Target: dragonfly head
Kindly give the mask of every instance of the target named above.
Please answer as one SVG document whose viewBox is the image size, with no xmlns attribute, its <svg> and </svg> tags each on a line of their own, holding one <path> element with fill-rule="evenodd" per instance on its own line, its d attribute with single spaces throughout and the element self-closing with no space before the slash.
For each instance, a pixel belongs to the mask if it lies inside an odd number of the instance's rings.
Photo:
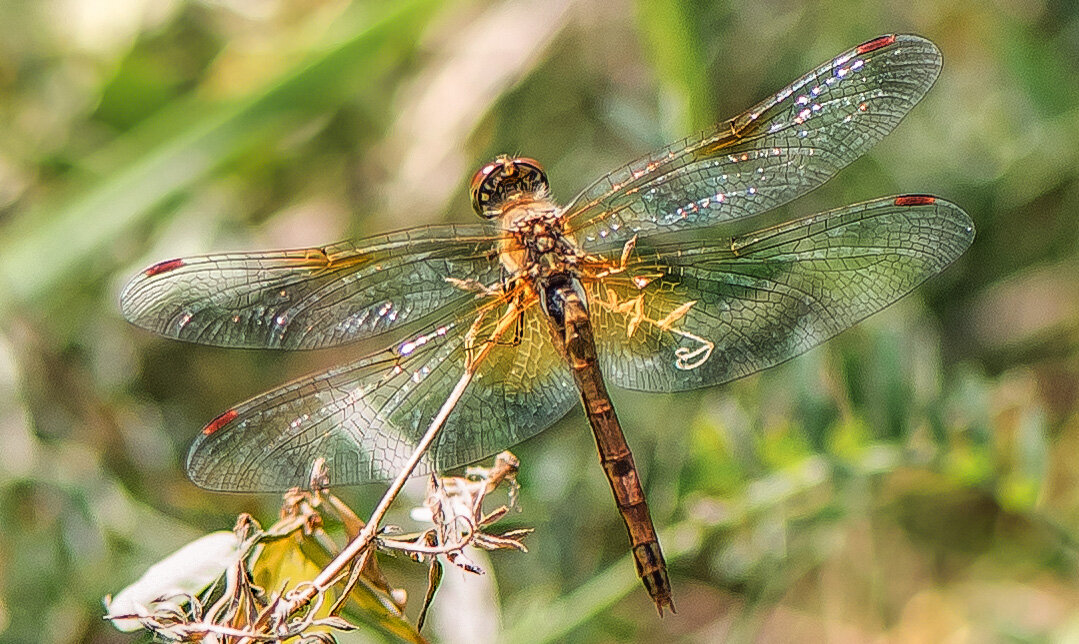
<svg viewBox="0 0 1079 644">
<path fill-rule="evenodd" d="M 545 196 L 548 190 L 547 176 L 538 161 L 524 157 L 511 158 L 505 155 L 501 155 L 481 168 L 473 176 L 470 186 L 470 196 L 474 210 L 482 217 L 490 219 L 501 215 L 501 206 L 508 200 L 520 195 L 529 195 L 540 193 Z"/>
</svg>

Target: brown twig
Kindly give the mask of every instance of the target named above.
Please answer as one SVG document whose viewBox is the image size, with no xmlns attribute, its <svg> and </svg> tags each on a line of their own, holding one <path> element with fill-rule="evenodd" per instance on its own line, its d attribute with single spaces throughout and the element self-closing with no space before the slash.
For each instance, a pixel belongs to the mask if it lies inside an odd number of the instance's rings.
<svg viewBox="0 0 1079 644">
<path fill-rule="evenodd" d="M 277 619 L 282 621 L 311 602 L 316 596 L 320 596 L 341 579 L 345 570 L 358 557 L 357 567 L 362 570 L 364 560 L 369 556 L 382 519 L 444 425 L 446 420 L 464 393 L 476 372 L 477 367 L 495 344 L 498 338 L 516 323 L 519 315 L 519 307 L 515 301 L 500 318 L 490 336 L 468 362 L 460 379 L 432 421 L 413 452 L 372 513 L 367 523 L 356 537 L 308 584 L 287 594 L 278 610 L 273 612 Z"/>
</svg>

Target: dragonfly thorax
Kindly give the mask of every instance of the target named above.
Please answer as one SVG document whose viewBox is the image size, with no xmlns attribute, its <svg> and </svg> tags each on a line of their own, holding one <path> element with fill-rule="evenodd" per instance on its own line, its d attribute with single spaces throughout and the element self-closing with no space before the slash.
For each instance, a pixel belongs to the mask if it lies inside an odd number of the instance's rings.
<svg viewBox="0 0 1079 644">
<path fill-rule="evenodd" d="M 533 200 L 521 199 L 504 207 L 501 221 L 505 237 L 502 249 L 502 264 L 510 273 L 524 278 L 535 284 L 545 281 L 549 276 L 559 273 L 575 273 L 581 253 L 571 237 L 565 234 L 561 209 L 547 199 Z"/>
</svg>

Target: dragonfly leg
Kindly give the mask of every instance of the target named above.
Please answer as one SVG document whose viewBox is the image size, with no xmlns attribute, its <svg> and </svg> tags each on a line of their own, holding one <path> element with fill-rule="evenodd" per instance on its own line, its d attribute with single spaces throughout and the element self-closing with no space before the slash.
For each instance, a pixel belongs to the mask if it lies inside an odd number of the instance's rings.
<svg viewBox="0 0 1079 644">
<path fill-rule="evenodd" d="M 522 310 L 517 316 L 514 326 L 513 336 L 507 340 L 498 339 L 497 344 L 501 346 L 517 347 L 521 344 L 524 334 L 524 313 Z"/>
</svg>

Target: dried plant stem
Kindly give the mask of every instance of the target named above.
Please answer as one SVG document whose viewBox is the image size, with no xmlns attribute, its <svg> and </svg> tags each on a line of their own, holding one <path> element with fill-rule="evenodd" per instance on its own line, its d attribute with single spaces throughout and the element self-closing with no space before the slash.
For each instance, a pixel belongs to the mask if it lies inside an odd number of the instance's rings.
<svg viewBox="0 0 1079 644">
<path fill-rule="evenodd" d="M 521 308 L 515 303 L 510 305 L 497 323 L 489 339 L 481 344 L 465 366 L 462 376 L 437 413 L 406 463 L 391 484 L 371 515 L 369 520 L 357 535 L 316 577 L 310 584 L 284 598 L 278 615 L 287 616 L 306 605 L 316 596 L 324 592 L 337 581 L 343 572 L 355 558 L 368 551 L 384 516 L 442 428 L 474 376 L 477 367 L 496 344 L 498 338 L 516 323 Z"/>
<path fill-rule="evenodd" d="M 371 515 L 370 519 L 360 532 L 320 573 L 312 582 L 308 595 L 323 591 L 328 588 L 349 563 L 371 543 L 385 514 L 443 426 L 447 417 L 453 409 L 473 377 L 474 370 L 466 369 L 455 387 L 433 420 L 405 465 L 391 484 Z M 309 601 L 311 597 L 305 597 L 303 602 Z"/>
</svg>

